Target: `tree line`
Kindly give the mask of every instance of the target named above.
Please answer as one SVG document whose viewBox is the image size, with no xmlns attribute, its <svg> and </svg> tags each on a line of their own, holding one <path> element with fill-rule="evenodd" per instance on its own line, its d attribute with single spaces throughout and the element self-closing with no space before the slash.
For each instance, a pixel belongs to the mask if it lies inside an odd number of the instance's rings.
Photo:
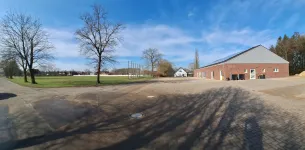
<svg viewBox="0 0 305 150">
<path fill-rule="evenodd" d="M 21 76 L 22 74 L 22 72 L 19 67 L 16 61 L 12 60 L 13 61 L 9 61 L 5 62 L 5 61 L 0 62 L 0 65 L 3 70 L 5 78 L 6 77 L 12 79 L 14 75 L 15 76 Z"/>
<path fill-rule="evenodd" d="M 296 32 L 290 37 L 289 37 L 285 34 L 283 37 L 281 36 L 278 38 L 276 44 L 271 46 L 270 48 L 270 52 L 271 51 L 278 55 L 289 62 L 289 71 L 291 75 L 298 74 L 303 71 L 305 70 L 305 37 L 304 35 L 300 35 L 300 33 Z"/>
</svg>

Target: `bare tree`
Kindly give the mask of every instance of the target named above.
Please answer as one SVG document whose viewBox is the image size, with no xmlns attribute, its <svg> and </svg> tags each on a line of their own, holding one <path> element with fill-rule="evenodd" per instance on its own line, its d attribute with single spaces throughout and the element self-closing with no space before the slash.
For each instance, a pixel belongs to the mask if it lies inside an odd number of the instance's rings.
<svg viewBox="0 0 305 150">
<path fill-rule="evenodd" d="M 149 66 L 151 66 L 151 73 L 153 74 L 154 69 L 158 64 L 158 63 L 162 58 L 162 54 L 158 51 L 159 50 L 154 48 L 150 48 L 145 50 L 144 49 L 142 56 L 142 58 L 146 60 Z"/>
<path fill-rule="evenodd" d="M 88 75 L 92 74 L 91 73 L 90 69 L 85 69 L 84 72 Z"/>
<path fill-rule="evenodd" d="M 118 23 L 113 24 L 107 20 L 107 13 L 101 6 L 97 4 L 93 6 L 93 13 L 86 13 L 79 18 L 84 22 L 84 26 L 75 32 L 77 38 L 80 43 L 81 53 L 87 56 L 95 64 L 97 71 L 97 84 L 100 84 L 100 76 L 101 68 L 108 63 L 112 63 L 116 62 L 112 55 L 116 46 L 121 39 L 119 34 L 124 28 L 122 24 Z"/>
<path fill-rule="evenodd" d="M 28 59 L 26 59 L 26 62 L 29 68 L 31 79 L 32 84 L 36 84 L 35 78 L 35 74 L 34 65 L 37 64 L 43 64 L 52 59 L 53 59 L 53 57 L 50 52 L 49 50 L 53 49 L 53 45 L 49 42 L 49 38 L 46 32 L 42 29 L 42 25 L 41 24 L 38 20 L 32 19 L 29 23 L 29 26 L 26 33 L 26 39 L 28 43 L 29 47 L 29 52 Z"/>
<path fill-rule="evenodd" d="M 26 41 L 25 34 L 29 20 L 29 18 L 23 15 L 11 13 L 7 13 L 3 18 L 1 21 L 0 32 L 1 30 L 1 56 L 6 60 L 16 59 L 19 64 L 22 68 L 23 69 L 24 81 L 27 82 L 27 69 L 26 60 L 28 56 L 28 50 Z"/>
<path fill-rule="evenodd" d="M 2 57 L 13 57 L 18 60 L 19 65 L 23 68 L 24 80 L 27 83 L 27 78 L 26 74 L 28 68 L 31 76 L 31 82 L 36 85 L 35 76 L 34 65 L 38 65 L 53 58 L 49 51 L 54 47 L 48 42 L 48 37 L 45 31 L 43 30 L 41 25 L 38 20 L 33 18 L 30 16 L 20 13 L 7 13 L 2 20 L 1 25 L 1 31 L 2 35 L 1 39 Z"/>
<path fill-rule="evenodd" d="M 188 68 L 190 71 L 194 71 L 195 66 L 194 63 L 190 63 L 188 66 Z"/>
</svg>

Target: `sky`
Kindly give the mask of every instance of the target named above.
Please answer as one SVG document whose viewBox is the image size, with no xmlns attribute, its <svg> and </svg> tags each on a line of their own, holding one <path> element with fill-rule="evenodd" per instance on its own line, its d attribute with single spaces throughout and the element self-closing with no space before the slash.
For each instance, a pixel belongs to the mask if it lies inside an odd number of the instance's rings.
<svg viewBox="0 0 305 150">
<path fill-rule="evenodd" d="M 290 36 L 295 32 L 305 33 L 305 0 L 192 0 L 81 0 L 0 0 L 0 18 L 9 11 L 20 12 L 28 14 L 39 19 L 43 25 L 44 29 L 50 35 L 50 40 L 55 47 L 52 51 L 56 58 L 52 63 L 58 68 L 62 70 L 79 70 L 92 69 L 92 65 L 89 66 L 87 58 L 79 53 L 79 45 L 75 38 L 75 31 L 83 26 L 83 22 L 79 18 L 83 13 L 91 12 L 93 4 L 101 4 L 107 11 L 109 20 L 114 23 L 123 23 L 125 28 L 120 35 L 123 39 L 117 47 L 113 54 L 118 62 L 109 68 L 118 68 L 127 67 L 128 60 L 144 65 L 145 61 L 141 59 L 142 51 L 148 48 L 157 48 L 163 55 L 163 57 L 171 62 L 177 67 L 186 67 L 194 61 L 195 49 L 199 51 L 200 67 L 220 58 L 249 48 L 260 44 L 266 47 L 276 43 L 277 38 L 286 34 Z"/>
</svg>

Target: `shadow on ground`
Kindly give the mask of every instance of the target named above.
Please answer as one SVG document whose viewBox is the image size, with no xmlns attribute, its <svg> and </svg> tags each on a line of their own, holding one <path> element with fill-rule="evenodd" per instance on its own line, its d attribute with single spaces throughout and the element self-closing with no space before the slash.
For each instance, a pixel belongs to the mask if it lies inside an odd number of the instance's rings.
<svg viewBox="0 0 305 150">
<path fill-rule="evenodd" d="M 17 95 L 12 93 L 0 93 L 0 100 L 3 100 L 8 99 L 14 97 L 18 96 Z"/>
<path fill-rule="evenodd" d="M 142 99 L 122 105 L 112 105 L 107 101 L 103 102 L 97 107 L 90 107 L 91 112 L 82 118 L 65 127 L 46 135 L 32 137 L 16 140 L 15 148 L 27 148 L 32 146 L 36 146 L 42 149 L 99 149 L 103 150 L 118 149 L 179 149 L 183 150 L 192 149 L 247 149 L 251 150 L 270 149 L 305 149 L 304 132 L 304 124 L 297 117 L 273 107 L 267 106 L 263 104 L 260 98 L 247 91 L 239 88 L 225 87 L 226 88 L 211 89 L 200 94 L 186 95 L 164 95 L 154 99 Z M 134 112 L 142 112 L 145 116 L 141 119 L 132 119 L 128 116 Z M 114 108 L 107 112 L 105 106 Z"/>
<path fill-rule="evenodd" d="M 155 83 L 176 83 L 191 82 L 196 80 L 193 79 L 189 79 L 187 78 L 183 80 L 184 79 L 174 79 L 166 80 L 166 78 L 158 78 L 160 79 L 156 78 L 154 78 L 150 80 L 136 81 L 125 83 L 126 84 L 140 84 Z"/>
</svg>

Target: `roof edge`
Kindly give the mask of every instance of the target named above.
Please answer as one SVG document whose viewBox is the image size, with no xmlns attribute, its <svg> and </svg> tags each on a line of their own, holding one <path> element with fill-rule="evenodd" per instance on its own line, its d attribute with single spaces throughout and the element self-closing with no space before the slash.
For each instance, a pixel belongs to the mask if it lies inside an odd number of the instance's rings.
<svg viewBox="0 0 305 150">
<path fill-rule="evenodd" d="M 267 49 L 267 48 L 263 46 L 260 44 L 261 45 L 257 45 L 246 50 L 242 51 L 231 57 L 220 62 L 214 63 L 213 65 L 213 63 L 199 68 L 203 68 L 207 67 L 212 66 L 223 63 L 236 57 L 249 51 L 260 46 L 261 46 Z"/>
</svg>

